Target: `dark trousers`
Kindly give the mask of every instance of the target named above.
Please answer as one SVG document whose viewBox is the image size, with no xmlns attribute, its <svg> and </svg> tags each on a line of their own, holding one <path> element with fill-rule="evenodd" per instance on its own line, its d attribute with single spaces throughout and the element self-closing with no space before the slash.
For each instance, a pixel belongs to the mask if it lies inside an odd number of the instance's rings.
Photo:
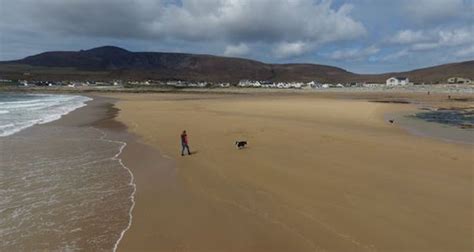
<svg viewBox="0 0 474 252">
<path fill-rule="evenodd" d="M 188 155 L 192 155 L 191 154 L 188 144 L 184 143 L 182 143 L 182 148 L 181 155 L 184 155 L 184 151 L 187 150 Z"/>
</svg>

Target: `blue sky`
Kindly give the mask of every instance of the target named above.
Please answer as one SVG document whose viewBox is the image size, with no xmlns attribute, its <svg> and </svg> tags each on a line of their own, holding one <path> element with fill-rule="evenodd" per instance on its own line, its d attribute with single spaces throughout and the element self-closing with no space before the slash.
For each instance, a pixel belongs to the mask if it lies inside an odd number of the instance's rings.
<svg viewBox="0 0 474 252">
<path fill-rule="evenodd" d="M 115 45 L 134 51 L 158 51 L 199 53 L 249 58 L 271 63 L 290 63 L 294 62 L 324 64 L 342 67 L 350 71 L 361 73 L 375 73 L 406 70 L 440 64 L 474 59 L 474 0 L 308 0 L 104 0 L 18 0 L 14 1 L 0 0 L 0 60 L 16 59 L 45 51 L 87 49 L 104 45 Z"/>
</svg>

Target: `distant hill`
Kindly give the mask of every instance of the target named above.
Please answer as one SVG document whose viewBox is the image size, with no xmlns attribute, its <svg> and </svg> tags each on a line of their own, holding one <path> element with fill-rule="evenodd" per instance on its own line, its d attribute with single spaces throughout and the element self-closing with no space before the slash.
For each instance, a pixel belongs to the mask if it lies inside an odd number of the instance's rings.
<svg viewBox="0 0 474 252">
<path fill-rule="evenodd" d="M 86 80 L 108 80 L 112 79 L 139 80 L 153 79 L 158 80 L 186 80 L 224 82 L 231 82 L 235 83 L 242 79 L 282 81 L 309 81 L 314 80 L 322 82 L 350 82 L 357 81 L 384 82 L 389 76 L 406 76 L 417 82 L 429 82 L 444 81 L 448 78 L 454 76 L 466 77 L 474 79 L 474 61 L 462 62 L 415 70 L 409 72 L 368 75 L 355 74 L 340 68 L 330 66 L 313 64 L 268 64 L 257 61 L 239 58 L 220 57 L 216 56 L 178 53 L 144 52 L 131 52 L 121 48 L 110 46 L 105 46 L 88 50 L 47 52 L 25 58 L 20 60 L 0 62 L 0 77 L 13 79 Z"/>
</svg>

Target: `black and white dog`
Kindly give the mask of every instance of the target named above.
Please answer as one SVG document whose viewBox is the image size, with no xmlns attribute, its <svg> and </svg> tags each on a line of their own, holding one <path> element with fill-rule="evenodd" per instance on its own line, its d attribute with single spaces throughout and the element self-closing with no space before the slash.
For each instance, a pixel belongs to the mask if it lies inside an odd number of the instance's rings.
<svg viewBox="0 0 474 252">
<path fill-rule="evenodd" d="M 235 144 L 239 150 L 240 149 L 245 148 L 247 144 L 247 141 L 236 141 Z"/>
</svg>

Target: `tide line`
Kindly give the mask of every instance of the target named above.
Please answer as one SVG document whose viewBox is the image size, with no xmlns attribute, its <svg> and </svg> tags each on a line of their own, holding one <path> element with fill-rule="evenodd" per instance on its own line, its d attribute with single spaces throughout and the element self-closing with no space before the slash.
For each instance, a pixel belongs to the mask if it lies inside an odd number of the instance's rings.
<svg viewBox="0 0 474 252">
<path fill-rule="evenodd" d="M 135 206 L 135 199 L 136 189 L 135 178 L 131 170 L 125 165 L 120 157 L 120 156 L 127 145 L 127 143 L 125 142 L 114 140 L 106 139 L 107 135 L 106 132 L 103 131 L 97 128 L 93 128 L 99 131 L 102 135 L 100 139 L 100 140 L 113 143 L 121 144 L 121 146 L 118 153 L 113 157 L 110 159 L 118 161 L 121 166 L 128 172 L 130 176 L 130 180 L 128 185 L 132 186 L 133 190 L 131 196 L 130 194 L 130 199 L 132 203 L 132 204 L 129 210 L 129 221 L 126 228 L 122 230 L 120 234 L 119 239 L 115 242 L 113 250 L 115 252 L 117 249 L 119 244 L 123 238 L 126 232 L 130 229 L 132 222 L 133 218 L 133 214 L 132 213 Z"/>
</svg>

